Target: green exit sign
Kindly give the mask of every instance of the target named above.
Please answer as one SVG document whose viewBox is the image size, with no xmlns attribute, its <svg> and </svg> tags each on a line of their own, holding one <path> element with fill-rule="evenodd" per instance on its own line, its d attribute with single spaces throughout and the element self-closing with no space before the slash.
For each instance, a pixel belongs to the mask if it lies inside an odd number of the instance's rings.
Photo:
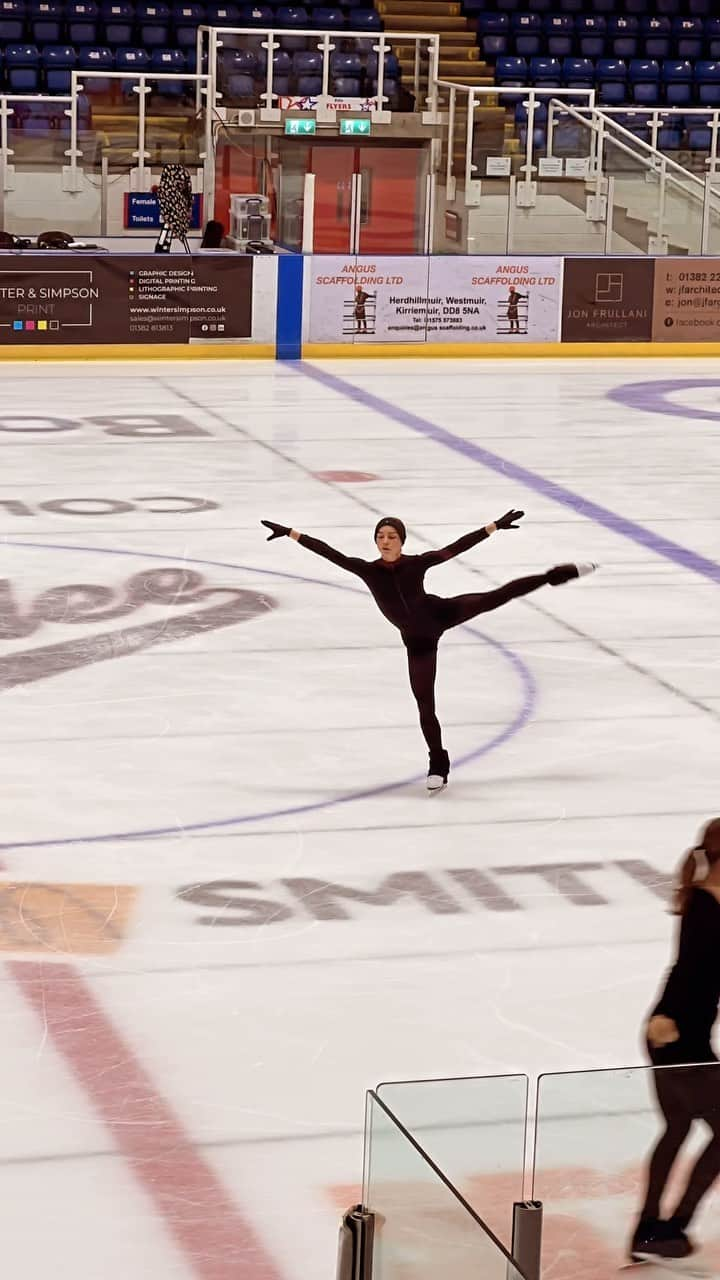
<svg viewBox="0 0 720 1280">
<path fill-rule="evenodd" d="M 299 136 L 315 135 L 316 131 L 316 119 L 292 119 L 286 118 L 284 129 L 286 135 Z"/>
<path fill-rule="evenodd" d="M 345 118 L 341 118 L 340 123 L 340 135 L 363 135 L 368 136 L 371 132 L 371 120 L 361 118 L 355 119 Z"/>
</svg>

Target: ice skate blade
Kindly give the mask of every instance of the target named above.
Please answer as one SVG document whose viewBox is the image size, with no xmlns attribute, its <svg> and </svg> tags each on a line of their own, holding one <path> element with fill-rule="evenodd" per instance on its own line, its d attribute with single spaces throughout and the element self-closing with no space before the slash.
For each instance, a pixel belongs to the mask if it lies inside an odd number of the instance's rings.
<svg viewBox="0 0 720 1280">
<path fill-rule="evenodd" d="M 447 782 L 439 775 L 432 775 L 432 774 L 427 777 L 426 784 L 427 793 L 431 795 L 437 794 L 446 788 Z"/>
<path fill-rule="evenodd" d="M 642 1271 L 646 1280 L 652 1280 L 653 1276 L 659 1280 L 663 1277 L 672 1276 L 681 1277 L 685 1280 L 720 1280 L 718 1273 L 711 1268 L 703 1266 L 697 1259 L 690 1257 L 677 1259 L 663 1258 L 649 1254 L 645 1255 L 637 1254 L 634 1260 L 629 1262 L 619 1269 L 623 1272 Z"/>
</svg>

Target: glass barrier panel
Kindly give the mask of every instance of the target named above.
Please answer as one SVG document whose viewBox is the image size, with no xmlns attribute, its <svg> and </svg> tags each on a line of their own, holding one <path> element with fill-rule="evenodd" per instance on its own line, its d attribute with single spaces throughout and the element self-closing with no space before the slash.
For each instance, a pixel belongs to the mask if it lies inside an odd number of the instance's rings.
<svg viewBox="0 0 720 1280">
<path fill-rule="evenodd" d="M 700 1152 L 709 1144 L 706 1124 L 690 1125 L 689 1115 L 706 1115 L 717 1133 L 720 1129 L 720 1063 L 693 1067 L 638 1068 L 543 1075 L 538 1083 L 534 1161 L 533 1195 L 544 1205 L 543 1275 L 552 1275 L 554 1280 L 575 1280 L 579 1277 L 611 1276 L 628 1260 L 630 1243 L 646 1193 L 648 1159 L 666 1128 L 658 1100 L 661 1096 L 669 1116 L 676 1119 L 683 1137 L 691 1130 L 660 1206 L 666 1216 L 675 1210 Z M 720 1266 L 720 1198 L 715 1191 L 703 1203 L 695 1232 L 703 1244 L 696 1263 L 716 1272 Z M 646 1273 L 649 1280 L 657 1273 L 651 1265 Z"/>
<path fill-rule="evenodd" d="M 380 1084 L 375 1092 L 499 1238 L 508 1248 L 511 1244 L 513 1203 L 522 1199 L 529 1081 L 525 1075 L 411 1081 Z"/>
<path fill-rule="evenodd" d="M 373 1280 L 446 1280 L 468 1280 L 471 1276 L 485 1280 L 524 1280 L 508 1254 L 445 1176 L 439 1170 L 376 1095 L 369 1094 L 367 1110 L 363 1199 L 365 1208 L 375 1215 L 373 1262 Z"/>
<path fill-rule="evenodd" d="M 703 202 L 702 186 L 683 174 L 668 170 L 663 184 L 660 172 L 648 167 L 647 156 L 623 134 L 622 138 L 606 137 L 604 170 L 614 178 L 613 223 L 613 251 L 620 253 L 651 253 L 664 250 L 657 243 L 657 236 L 666 236 L 669 254 L 695 254 L 700 252 L 702 232 Z M 644 134 L 646 126 L 638 126 Z"/>
</svg>

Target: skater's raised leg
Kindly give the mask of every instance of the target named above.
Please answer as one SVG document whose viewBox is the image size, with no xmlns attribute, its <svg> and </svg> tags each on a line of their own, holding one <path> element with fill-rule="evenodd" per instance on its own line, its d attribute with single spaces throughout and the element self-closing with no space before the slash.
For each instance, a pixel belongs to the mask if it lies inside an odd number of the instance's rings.
<svg viewBox="0 0 720 1280">
<path fill-rule="evenodd" d="M 490 591 L 460 595 L 443 601 L 442 616 L 446 628 L 462 624 L 484 613 L 492 611 L 514 599 L 524 596 L 546 585 L 558 586 L 591 572 L 595 569 L 595 565 L 581 565 L 569 564 L 557 566 L 544 573 L 518 578 Z"/>
</svg>

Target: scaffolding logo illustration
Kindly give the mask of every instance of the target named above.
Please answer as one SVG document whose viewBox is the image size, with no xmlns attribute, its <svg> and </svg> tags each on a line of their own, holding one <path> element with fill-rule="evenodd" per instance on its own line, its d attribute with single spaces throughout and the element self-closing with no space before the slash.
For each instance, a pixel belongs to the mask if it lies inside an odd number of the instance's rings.
<svg viewBox="0 0 720 1280">
<path fill-rule="evenodd" d="M 595 279 L 595 304 L 606 304 L 611 303 L 618 304 L 623 302 L 624 272 L 605 272 L 597 272 Z"/>
</svg>

